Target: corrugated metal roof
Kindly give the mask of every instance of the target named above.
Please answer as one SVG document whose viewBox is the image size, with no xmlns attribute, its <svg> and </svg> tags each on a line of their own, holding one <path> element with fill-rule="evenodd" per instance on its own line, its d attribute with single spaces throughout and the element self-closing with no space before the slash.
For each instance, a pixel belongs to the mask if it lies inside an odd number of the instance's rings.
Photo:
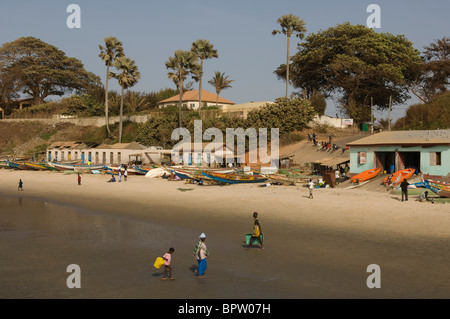
<svg viewBox="0 0 450 319">
<path fill-rule="evenodd" d="M 405 131 L 389 131 L 377 133 L 357 140 L 346 144 L 349 146 L 378 145 L 426 145 L 430 144 L 434 145 L 437 144 L 450 145 L 450 128 L 445 130 L 427 130 Z"/>
</svg>

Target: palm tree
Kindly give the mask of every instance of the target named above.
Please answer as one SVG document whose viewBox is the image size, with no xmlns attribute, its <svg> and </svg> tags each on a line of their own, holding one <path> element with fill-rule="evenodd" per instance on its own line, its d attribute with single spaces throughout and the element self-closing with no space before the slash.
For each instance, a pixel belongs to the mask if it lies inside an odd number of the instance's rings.
<svg viewBox="0 0 450 319">
<path fill-rule="evenodd" d="M 233 87 L 229 84 L 235 80 L 228 80 L 229 76 L 225 76 L 225 73 L 222 73 L 218 71 L 216 71 L 214 76 L 208 83 L 215 87 L 217 96 L 216 99 L 216 106 L 218 106 L 218 100 L 220 92 L 225 89 Z"/>
<path fill-rule="evenodd" d="M 290 47 L 290 38 L 294 33 L 298 38 L 303 39 L 306 29 L 304 26 L 305 22 L 298 17 L 292 14 L 283 15 L 283 16 L 276 21 L 281 26 L 281 30 L 273 30 L 272 34 L 275 35 L 281 33 L 287 36 L 287 47 L 286 70 L 286 99 L 288 98 L 289 76 L 289 67 L 290 53 L 289 55 Z"/>
<path fill-rule="evenodd" d="M 132 60 L 128 57 L 122 56 L 115 61 L 113 65 L 120 73 L 116 73 L 110 72 L 110 76 L 117 79 L 121 88 L 121 98 L 120 111 L 119 134 L 119 144 L 122 140 L 123 116 L 123 108 L 124 90 L 129 88 L 135 85 L 140 77 L 140 74 L 134 60 Z"/>
<path fill-rule="evenodd" d="M 166 68 L 174 72 L 168 72 L 168 77 L 176 83 L 178 88 L 180 97 L 179 110 L 179 128 L 181 128 L 181 111 L 182 107 L 183 85 L 184 80 L 186 79 L 188 75 L 194 75 L 198 74 L 199 66 L 197 63 L 198 59 L 194 53 L 190 51 L 176 50 L 173 57 L 169 57 L 169 60 L 165 64 Z"/>
<path fill-rule="evenodd" d="M 109 115 L 108 82 L 110 75 L 109 69 L 113 64 L 117 58 L 124 56 L 122 42 L 118 41 L 117 38 L 111 36 L 104 39 L 105 43 L 105 47 L 99 44 L 100 52 L 99 57 L 104 61 L 107 69 L 105 84 L 105 111 L 106 125 L 108 136 L 111 136 L 109 125 Z"/>
<path fill-rule="evenodd" d="M 207 40 L 200 39 L 193 43 L 192 42 L 192 46 L 191 51 L 200 59 L 199 80 L 199 111 L 202 106 L 202 86 L 203 66 L 203 61 L 207 59 L 218 58 L 218 55 L 217 50 L 213 49 L 213 44 L 212 44 Z"/>
</svg>

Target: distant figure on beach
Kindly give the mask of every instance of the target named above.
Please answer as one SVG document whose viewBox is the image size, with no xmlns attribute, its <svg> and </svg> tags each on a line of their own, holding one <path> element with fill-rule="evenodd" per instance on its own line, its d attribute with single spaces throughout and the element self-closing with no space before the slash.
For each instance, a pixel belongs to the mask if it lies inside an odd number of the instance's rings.
<svg viewBox="0 0 450 319">
<path fill-rule="evenodd" d="M 198 270 L 195 271 L 196 275 L 197 273 L 198 278 L 204 278 L 205 276 L 205 272 L 207 268 L 207 262 L 206 260 L 208 256 L 209 252 L 206 246 L 205 239 L 206 241 L 206 235 L 203 233 L 199 236 L 200 240 L 196 245 L 193 251 L 195 259 L 197 260 L 198 264 Z"/>
<path fill-rule="evenodd" d="M 113 174 L 111 178 L 111 179 L 106 182 L 116 182 L 115 176 Z"/>
<path fill-rule="evenodd" d="M 19 180 L 18 191 L 23 191 L 23 183 L 21 179 Z"/>
<path fill-rule="evenodd" d="M 118 173 L 118 182 L 121 182 L 121 177 L 122 173 L 121 172 L 121 168 L 119 168 Z"/>
<path fill-rule="evenodd" d="M 161 279 L 162 280 L 167 280 L 166 275 L 167 271 L 168 272 L 169 280 L 174 280 L 174 278 L 172 276 L 172 270 L 171 261 L 172 255 L 174 252 L 174 248 L 171 247 L 167 253 L 162 257 L 164 260 L 164 268 L 163 275 Z"/>
<path fill-rule="evenodd" d="M 124 176 L 124 181 L 127 181 L 128 172 L 127 171 L 127 167 L 125 167 Z"/>
<path fill-rule="evenodd" d="M 78 172 L 78 184 L 80 187 L 81 183 L 81 176 Z"/>
<path fill-rule="evenodd" d="M 259 213 L 255 212 L 253 214 L 254 221 L 253 226 L 253 231 L 249 244 L 247 248 L 248 249 L 252 247 L 253 242 L 255 239 L 259 241 L 261 247 L 259 248 L 264 249 L 263 245 L 262 234 L 262 229 L 258 218 L 258 214 Z"/>
<path fill-rule="evenodd" d="M 409 184 L 405 178 L 400 185 L 400 187 L 402 191 L 402 203 L 405 199 L 405 201 L 408 201 L 408 188 Z"/>
<path fill-rule="evenodd" d="M 419 202 L 430 201 L 430 199 L 428 197 L 428 191 L 425 191 L 421 193 L 417 199 Z"/>
<path fill-rule="evenodd" d="M 312 135 L 312 138 L 314 145 L 317 145 L 316 139 L 316 135 L 314 132 Z"/>
<path fill-rule="evenodd" d="M 313 181 L 312 180 L 311 178 L 309 182 L 307 185 L 308 185 L 309 193 L 309 198 L 312 199 L 313 199 L 313 190 L 314 186 L 315 186 Z"/>
</svg>

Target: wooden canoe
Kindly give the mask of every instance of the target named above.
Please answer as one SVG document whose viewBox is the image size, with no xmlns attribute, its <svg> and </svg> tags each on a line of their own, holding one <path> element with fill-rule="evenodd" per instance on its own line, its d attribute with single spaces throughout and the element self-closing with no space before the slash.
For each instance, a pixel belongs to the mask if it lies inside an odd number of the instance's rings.
<svg viewBox="0 0 450 319">
<path fill-rule="evenodd" d="M 229 174 L 225 174 L 215 173 L 210 171 L 206 171 L 206 172 L 203 171 L 200 173 L 207 177 L 218 182 L 231 184 L 248 183 L 261 183 L 267 181 L 267 178 L 259 175 L 258 176 L 250 175 Z"/>
<path fill-rule="evenodd" d="M 415 171 L 415 169 L 409 168 L 407 169 L 400 170 L 391 175 L 386 177 L 383 181 L 384 184 L 392 184 L 393 186 L 398 185 L 404 180 L 411 178 Z"/>
<path fill-rule="evenodd" d="M 424 180 L 424 183 L 426 187 L 438 195 L 441 196 L 445 197 L 450 198 L 450 184 L 445 183 L 443 182 L 428 180 Z"/>
<path fill-rule="evenodd" d="M 352 177 L 351 180 L 352 183 L 358 183 L 369 180 L 373 178 L 378 175 L 381 171 L 381 169 L 379 168 L 376 168 L 372 169 L 364 171 L 361 173 Z"/>
</svg>

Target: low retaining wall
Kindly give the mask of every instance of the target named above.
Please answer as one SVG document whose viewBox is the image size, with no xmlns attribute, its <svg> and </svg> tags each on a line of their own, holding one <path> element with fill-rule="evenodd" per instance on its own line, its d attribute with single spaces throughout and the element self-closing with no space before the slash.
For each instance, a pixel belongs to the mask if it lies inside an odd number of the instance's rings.
<svg viewBox="0 0 450 319">
<path fill-rule="evenodd" d="M 55 115 L 51 118 L 42 118 L 20 119 L 1 119 L 0 122 L 10 123 L 19 122 L 37 121 L 42 122 L 49 125 L 54 125 L 60 123 L 70 123 L 79 126 L 92 126 L 101 127 L 105 125 L 106 121 L 105 117 L 91 117 L 81 118 L 66 116 L 59 115 Z M 150 119 L 150 115 L 134 115 L 130 116 L 123 116 L 123 121 L 128 121 L 138 123 L 146 123 Z M 119 123 L 121 117 L 117 116 L 112 116 L 114 117 L 109 117 L 109 125 Z"/>
</svg>

